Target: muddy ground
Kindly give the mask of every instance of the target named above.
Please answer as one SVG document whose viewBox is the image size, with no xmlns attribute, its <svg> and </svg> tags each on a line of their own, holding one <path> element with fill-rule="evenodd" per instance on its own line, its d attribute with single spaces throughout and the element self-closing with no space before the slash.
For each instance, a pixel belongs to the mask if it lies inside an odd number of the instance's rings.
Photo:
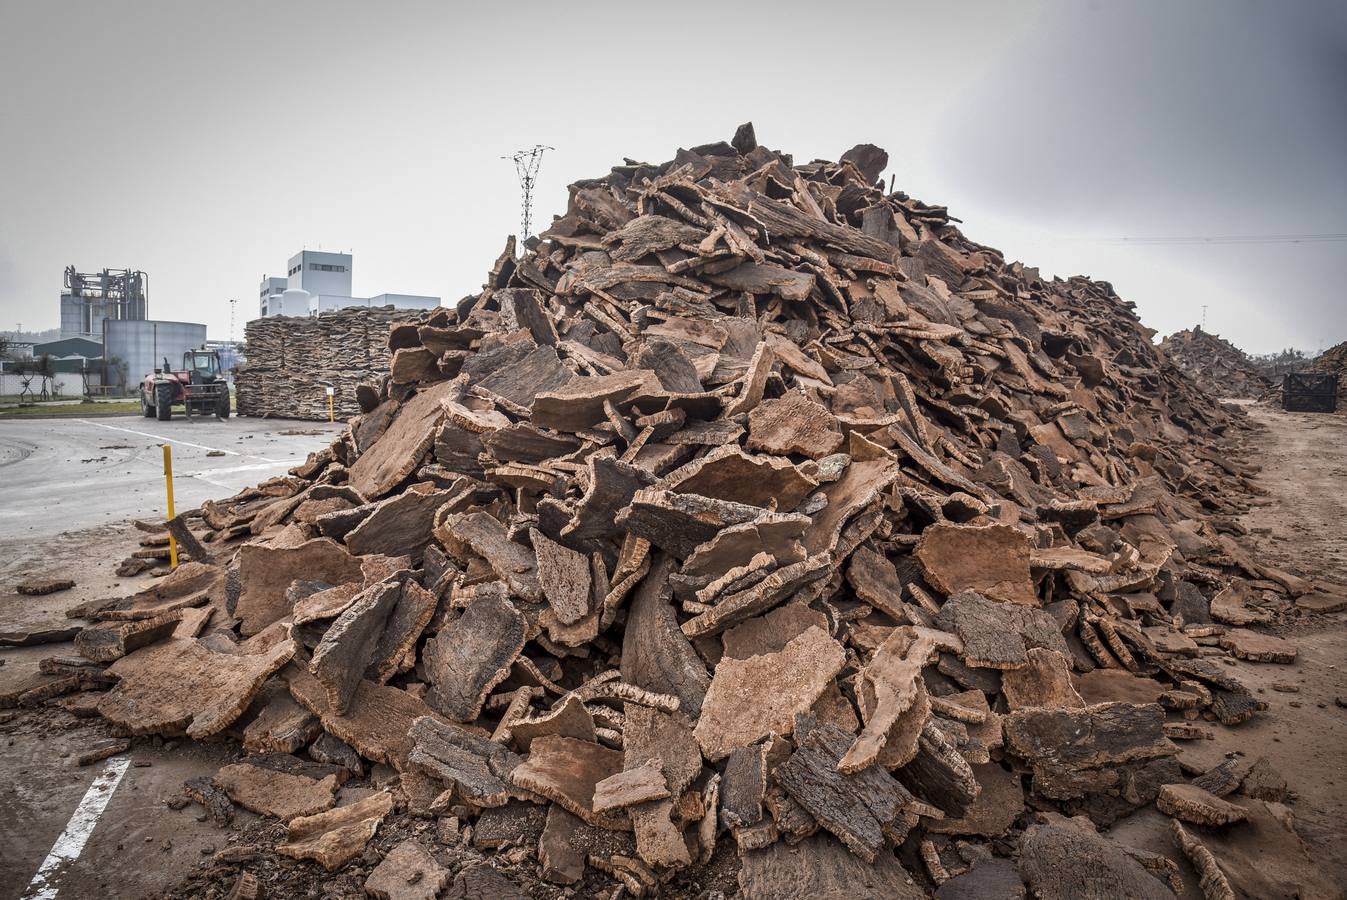
<svg viewBox="0 0 1347 900">
<path fill-rule="evenodd" d="M 271 849 L 283 836 L 283 826 L 239 810 L 232 828 L 219 828 L 194 803 L 175 811 L 166 805 L 188 778 L 211 774 L 238 753 L 238 743 L 229 737 L 204 745 L 137 738 L 130 754 L 131 765 L 78 857 L 46 880 L 63 897 L 224 896 L 241 870 L 258 874 L 269 897 L 361 897 L 364 877 L 387 849 L 406 836 L 417 835 L 455 870 L 479 862 L 482 857 L 436 820 L 397 815 L 385 822 L 365 859 L 334 875 L 275 855 Z M 1347 878 L 1347 613 L 1320 615 L 1291 609 L 1274 631 L 1297 642 L 1301 654 L 1291 666 L 1231 661 L 1232 671 L 1268 704 L 1267 712 L 1234 729 L 1207 722 L 1216 738 L 1183 744 L 1182 762 L 1203 770 L 1231 754 L 1267 758 L 1290 784 L 1295 825 L 1311 854 L 1307 861 L 1287 842 L 1233 845 L 1246 896 L 1280 896 L 1278 882 L 1299 878 L 1330 892 Z M 1244 441 L 1238 455 L 1262 467 L 1258 482 L 1268 493 L 1243 519 L 1259 558 L 1347 591 L 1347 507 L 1347 415 L 1291 414 L 1263 407 L 1248 407 L 1252 418 L 1265 427 Z M 38 895 L 31 881 L 104 762 L 81 768 L 72 761 L 81 748 L 109 733 L 103 723 L 50 709 L 0 711 L 0 899 Z M 0 562 L 0 632 L 61 620 L 64 609 L 89 597 L 131 593 L 140 581 L 114 578 L 111 570 L 140 536 L 125 525 L 69 530 L 16 565 L 13 556 Z M 1115 839 L 1177 858 L 1165 818 L 1150 808 L 1114 826 Z M 74 652 L 69 644 L 0 649 L 0 691 L 31 673 L 43 657 Z M 20 598 L 11 591 L 19 568 L 27 574 L 78 572 L 77 589 L 45 598 Z M 531 880 L 532 865 L 520 849 L 495 855 L 495 865 L 536 897 L 560 897 L 560 889 Z M 701 882 L 676 886 L 681 897 L 734 892 L 733 861 L 723 851 Z M 349 781 L 340 794 L 345 805 L 395 774 L 378 768 L 368 778 Z M 572 896 L 594 896 L 603 881 L 577 886 Z M 1201 896 L 1189 870 L 1186 875 L 1188 896 Z M 1248 831 L 1262 838 L 1273 830 L 1256 823 Z M 0 545 L 15 549 L 14 535 L 0 534 Z"/>
</svg>

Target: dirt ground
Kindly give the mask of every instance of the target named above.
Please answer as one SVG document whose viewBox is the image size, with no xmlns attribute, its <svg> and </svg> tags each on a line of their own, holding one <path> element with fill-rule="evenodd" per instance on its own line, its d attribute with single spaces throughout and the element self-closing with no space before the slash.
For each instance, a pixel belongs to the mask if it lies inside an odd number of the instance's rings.
<svg viewBox="0 0 1347 900">
<path fill-rule="evenodd" d="M 269 849 L 283 837 L 283 827 L 240 810 L 232 829 L 212 824 L 195 803 L 175 811 L 165 805 L 186 779 L 213 773 L 238 750 L 229 737 L 207 745 L 136 739 L 130 766 L 79 857 L 47 879 L 65 897 L 223 896 L 240 870 L 259 873 L 269 896 L 360 897 L 364 876 L 385 850 L 404 837 L 421 834 L 454 869 L 480 862 L 480 855 L 454 841 L 439 841 L 436 820 L 397 816 L 384 824 L 367 859 L 335 875 L 278 857 Z M 1200 771 L 1235 753 L 1250 761 L 1265 755 L 1295 793 L 1289 808 L 1310 855 L 1304 859 L 1294 843 L 1263 840 L 1277 828 L 1261 820 L 1253 826 L 1261 844 L 1218 848 L 1223 860 L 1236 860 L 1248 881 L 1240 890 L 1249 897 L 1290 897 L 1288 882 L 1318 885 L 1302 896 L 1332 896 L 1347 880 L 1347 620 L 1347 613 L 1315 615 L 1293 611 L 1275 630 L 1298 644 L 1299 658 L 1290 666 L 1230 660 L 1232 671 L 1269 705 L 1266 712 L 1233 729 L 1206 722 L 1215 739 L 1184 743 L 1181 762 Z M 1242 442 L 1239 460 L 1263 467 L 1257 482 L 1269 493 L 1241 520 L 1252 533 L 1246 541 L 1260 559 L 1322 582 L 1347 586 L 1347 415 L 1319 416 L 1250 407 L 1250 416 L 1264 427 Z M 78 768 L 72 760 L 82 747 L 109 733 L 99 719 L 77 719 L 62 710 L 0 710 L 0 899 L 41 896 L 30 883 L 103 763 Z M 0 631 L 65 623 L 64 609 L 87 598 L 131 593 L 142 580 L 115 579 L 110 571 L 140 536 L 124 525 L 68 532 L 19 564 L 0 559 Z M 1111 836 L 1124 843 L 1176 856 L 1165 818 L 1150 808 L 1115 825 Z M 74 652 L 70 644 L 0 649 L 0 692 L 35 671 L 40 658 Z M 18 598 L 11 590 L 19 573 L 80 571 L 81 588 L 43 598 Z M 703 896 L 709 887 L 733 893 L 733 864 L 727 858 L 709 883 L 682 886 L 679 896 Z M 558 889 L 529 880 L 505 852 L 495 862 L 535 897 L 558 897 Z M 343 804 L 369 790 L 371 780 L 350 781 L 341 794 Z M 1195 880 L 1187 873 L 1188 896 L 1201 896 Z M 234 861 L 218 861 L 217 854 L 231 847 Z M 573 896 L 591 896 L 583 884 Z M 375 782 L 393 773 L 375 771 Z"/>
</svg>

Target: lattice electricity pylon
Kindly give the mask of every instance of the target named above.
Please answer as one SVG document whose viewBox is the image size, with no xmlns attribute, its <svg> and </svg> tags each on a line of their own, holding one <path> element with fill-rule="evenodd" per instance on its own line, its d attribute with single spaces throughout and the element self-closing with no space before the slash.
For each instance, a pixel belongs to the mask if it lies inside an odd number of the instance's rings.
<svg viewBox="0 0 1347 900">
<path fill-rule="evenodd" d="M 501 159 L 510 159 L 514 162 L 519 180 L 522 194 L 521 205 L 521 242 L 529 237 L 531 230 L 532 208 L 532 193 L 544 151 L 556 149 L 546 145 L 536 145 L 531 148 L 521 150 L 510 156 L 505 156 Z"/>
</svg>

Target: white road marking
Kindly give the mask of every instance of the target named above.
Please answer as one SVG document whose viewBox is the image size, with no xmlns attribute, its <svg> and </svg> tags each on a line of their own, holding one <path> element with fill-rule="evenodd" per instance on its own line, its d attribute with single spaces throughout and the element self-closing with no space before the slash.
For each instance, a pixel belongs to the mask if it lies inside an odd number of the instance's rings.
<svg viewBox="0 0 1347 900">
<path fill-rule="evenodd" d="M 250 471 L 271 468 L 278 466 L 297 466 L 305 462 L 305 458 L 276 459 L 262 458 L 263 462 L 227 467 L 213 468 L 196 471 L 180 473 L 183 477 L 202 477 L 207 474 L 214 475 Z"/>
<path fill-rule="evenodd" d="M 239 452 L 221 448 L 216 448 L 153 434 L 87 420 L 74 420 L 80 423 L 118 431 L 152 439 L 164 443 L 168 443 L 200 449 L 212 452 L 220 452 L 228 455 L 243 456 Z"/>
<path fill-rule="evenodd" d="M 222 474 L 260 470 L 278 467 L 291 467 L 299 465 L 306 460 L 300 459 L 291 459 L 289 460 L 268 460 L 261 463 L 180 473 L 178 477 L 182 478 L 186 477 L 195 478 L 217 487 L 227 490 L 235 489 L 230 484 L 216 480 L 210 476 Z"/>
<path fill-rule="evenodd" d="M 54 900 L 60 889 L 49 881 L 65 863 L 75 862 L 131 763 L 129 755 L 112 758 L 106 767 L 94 780 L 84 795 L 68 823 L 30 883 L 24 895 L 25 900 Z"/>
</svg>

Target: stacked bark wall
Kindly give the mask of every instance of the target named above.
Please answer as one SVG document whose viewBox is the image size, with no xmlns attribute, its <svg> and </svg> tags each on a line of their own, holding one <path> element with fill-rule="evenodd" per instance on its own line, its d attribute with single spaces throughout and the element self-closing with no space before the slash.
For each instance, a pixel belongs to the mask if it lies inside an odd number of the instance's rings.
<svg viewBox="0 0 1347 900">
<path fill-rule="evenodd" d="M 240 415 L 322 420 L 330 416 L 326 388 L 333 386 L 335 418 L 344 419 L 361 412 L 355 398 L 356 385 L 387 372 L 390 364 L 388 337 L 393 321 L 416 320 L 420 314 L 387 306 L 370 308 L 354 307 L 314 317 L 263 317 L 248 323 L 246 328 L 247 362 L 236 374 L 236 406 Z"/>
</svg>

